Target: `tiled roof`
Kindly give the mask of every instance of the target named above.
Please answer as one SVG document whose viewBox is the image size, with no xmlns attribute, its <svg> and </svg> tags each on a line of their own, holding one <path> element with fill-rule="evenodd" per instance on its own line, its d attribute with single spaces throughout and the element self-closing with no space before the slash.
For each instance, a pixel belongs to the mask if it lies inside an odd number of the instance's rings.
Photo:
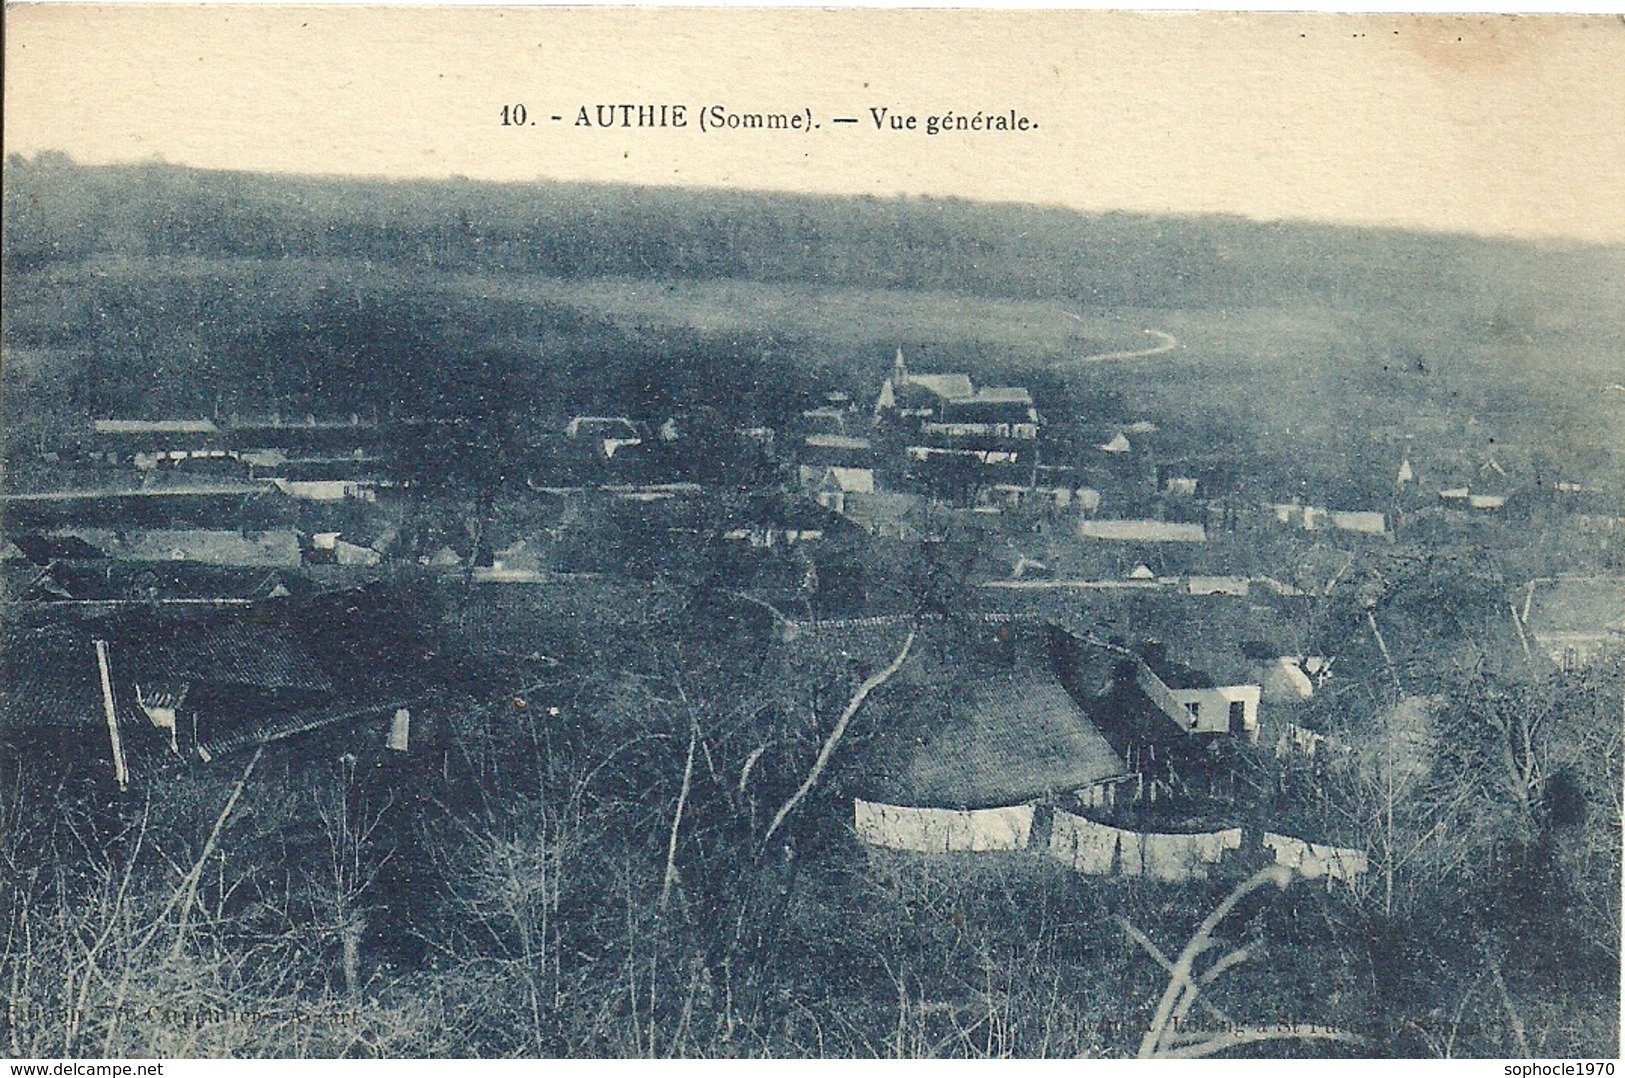
<svg viewBox="0 0 1625 1078">
<path fill-rule="evenodd" d="M 854 683 L 886 665 L 899 651 L 913 623 L 912 617 L 905 615 L 885 615 L 861 618 L 791 622 L 782 627 L 786 655 L 793 661 L 836 661 L 850 666 L 855 676 Z"/>
<path fill-rule="evenodd" d="M 832 434 L 815 434 L 806 436 L 804 440 L 807 447 L 855 451 L 869 451 L 872 447 L 871 439 L 855 436 Z"/>
<path fill-rule="evenodd" d="M 143 604 L 88 616 L 84 610 L 21 604 L 8 610 L 0 642 L 0 727 L 99 726 L 105 722 L 95 640 L 107 640 L 111 681 L 122 723 L 148 725 L 135 709 L 135 686 L 167 693 L 187 687 L 189 705 L 198 709 L 205 746 L 212 754 L 374 715 L 383 717 L 441 687 L 457 685 L 456 672 L 426 646 L 419 628 L 423 615 L 412 596 L 383 596 L 360 590 L 310 598 L 266 601 L 251 608 L 178 613 Z"/>
<path fill-rule="evenodd" d="M 28 560 L 41 565 L 58 559 L 77 560 L 98 559 L 104 557 L 103 552 L 80 537 L 73 535 L 46 536 L 29 534 L 12 537 L 12 543 Z"/>
<path fill-rule="evenodd" d="M 1124 763 L 1054 676 L 1029 673 L 981 678 L 969 686 L 966 698 L 954 704 L 948 718 L 924 736 L 897 779 L 896 792 L 907 796 L 905 803 L 944 806 L 1006 804 L 1083 787 L 1124 773 Z"/>
<path fill-rule="evenodd" d="M 346 699 L 328 701 L 309 707 L 271 713 L 254 722 L 204 738 L 200 747 L 212 756 L 268 742 L 280 740 L 327 727 L 370 718 L 382 719 L 393 714 L 395 708 L 407 706 L 414 701 L 403 696 L 399 699 L 356 700 Z"/>
<path fill-rule="evenodd" d="M 185 561 L 216 565 L 297 567 L 300 563 L 300 553 L 297 537 L 291 530 L 268 531 L 250 536 L 219 529 L 151 529 L 128 533 L 123 542 L 109 549 L 113 556 L 133 560 L 162 561 Z"/>
<path fill-rule="evenodd" d="M 129 658 L 120 664 L 139 682 L 183 682 L 273 690 L 295 690 L 315 694 L 333 693 L 335 684 L 290 635 L 276 627 L 261 625 L 240 616 L 182 623 L 152 629 L 149 635 L 124 641 L 121 648 Z"/>
<path fill-rule="evenodd" d="M 449 676 L 445 660 L 422 629 L 429 615 L 421 597 L 402 589 L 380 585 L 271 602 L 270 606 L 281 611 L 280 620 L 288 633 L 338 686 L 341 694 L 382 698 L 419 692 Z"/>
<path fill-rule="evenodd" d="M 24 506 L 175 497 L 239 497 L 274 492 L 275 488 L 268 482 L 243 481 L 183 474 L 166 475 L 160 473 L 147 482 L 105 481 L 96 486 L 45 490 L 12 490 L 0 495 L 0 503 Z"/>
<path fill-rule="evenodd" d="M 887 492 L 848 496 L 844 509 L 845 516 L 864 528 L 877 528 L 902 522 L 922 507 L 923 501 L 918 495 Z"/>
<path fill-rule="evenodd" d="M 94 642 L 96 634 L 89 624 L 68 623 L 42 624 L 24 627 L 11 622 L 11 612 L 0 647 L 0 727 L 61 726 L 87 726 L 105 723 Z"/>
<path fill-rule="evenodd" d="M 1244 597 L 1229 595 L 1193 595 L 1183 589 L 1148 588 L 1061 592 L 1008 592 L 986 588 L 979 592 L 980 605 L 1048 617 L 1077 635 L 1116 641 L 1137 651 L 1148 641 L 1160 641 L 1167 656 L 1204 672 L 1222 684 L 1241 683 L 1255 679 L 1258 662 L 1275 656 L 1313 653 L 1316 643 L 1310 631 L 1311 599 L 1264 594 L 1261 588 Z"/>
</svg>

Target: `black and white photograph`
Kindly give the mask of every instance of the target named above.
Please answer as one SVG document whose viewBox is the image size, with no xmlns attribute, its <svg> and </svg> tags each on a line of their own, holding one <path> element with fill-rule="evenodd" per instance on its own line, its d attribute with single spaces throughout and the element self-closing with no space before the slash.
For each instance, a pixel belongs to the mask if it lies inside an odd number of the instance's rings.
<svg viewBox="0 0 1625 1078">
<path fill-rule="evenodd" d="M 1625 20 L 1612 16 L 1246 14 L 1040 11 L 15 4 L 6 7 L 0 515 L 0 1055 L 10 1060 L 365 1059 L 1478 1059 L 1567 1062 L 1576 1078 L 1610 1075 L 1619 1056 L 1625 646 Z"/>
</svg>

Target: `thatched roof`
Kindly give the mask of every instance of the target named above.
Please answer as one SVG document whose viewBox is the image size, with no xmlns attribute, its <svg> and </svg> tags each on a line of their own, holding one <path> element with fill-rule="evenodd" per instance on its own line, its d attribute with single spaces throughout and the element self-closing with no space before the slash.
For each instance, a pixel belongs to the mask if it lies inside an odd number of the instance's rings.
<svg viewBox="0 0 1625 1078">
<path fill-rule="evenodd" d="M 1051 629 L 1041 624 L 970 619 L 921 627 L 912 654 L 896 676 L 869 698 L 854 740 L 849 774 L 851 788 L 867 798 L 893 804 L 944 807 L 975 807 L 1019 803 L 1088 786 L 1125 773 L 1123 763 L 1057 674 Z"/>
</svg>

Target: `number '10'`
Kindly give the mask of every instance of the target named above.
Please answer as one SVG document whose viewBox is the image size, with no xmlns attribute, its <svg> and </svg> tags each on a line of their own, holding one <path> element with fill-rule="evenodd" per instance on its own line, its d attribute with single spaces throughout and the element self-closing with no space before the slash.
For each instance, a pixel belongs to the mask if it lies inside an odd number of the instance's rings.
<svg viewBox="0 0 1625 1078">
<path fill-rule="evenodd" d="M 501 126 L 524 126 L 527 121 L 526 105 L 522 104 L 504 105 L 501 110 Z"/>
</svg>

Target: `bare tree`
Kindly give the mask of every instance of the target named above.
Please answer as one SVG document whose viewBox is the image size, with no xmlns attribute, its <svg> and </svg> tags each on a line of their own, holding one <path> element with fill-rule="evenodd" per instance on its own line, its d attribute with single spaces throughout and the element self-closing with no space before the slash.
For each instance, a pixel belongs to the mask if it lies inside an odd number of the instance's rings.
<svg viewBox="0 0 1625 1078">
<path fill-rule="evenodd" d="M 1216 959 L 1199 975 L 1195 969 L 1197 961 L 1218 945 L 1213 932 L 1245 897 L 1268 884 L 1283 890 L 1291 881 L 1292 871 L 1284 866 L 1274 865 L 1262 869 L 1238 885 L 1199 925 L 1176 959 L 1170 962 L 1147 937 L 1125 921 L 1124 928 L 1169 974 L 1169 981 L 1137 1052 L 1140 1059 L 1204 1057 L 1246 1044 L 1289 1039 L 1363 1043 L 1363 1038 L 1346 1031 L 1299 1021 L 1245 1027 L 1231 1022 L 1217 1031 L 1181 1028 L 1203 990 L 1211 986 L 1227 971 L 1254 957 L 1260 946 L 1256 943 L 1242 944 Z"/>
</svg>

